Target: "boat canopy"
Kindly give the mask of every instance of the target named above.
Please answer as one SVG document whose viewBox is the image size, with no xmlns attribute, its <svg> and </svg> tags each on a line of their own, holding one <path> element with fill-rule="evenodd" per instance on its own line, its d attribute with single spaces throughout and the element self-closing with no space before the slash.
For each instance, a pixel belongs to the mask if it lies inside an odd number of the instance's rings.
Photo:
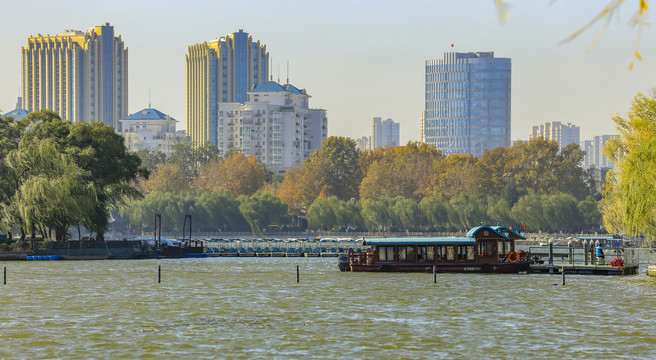
<svg viewBox="0 0 656 360">
<path fill-rule="evenodd" d="M 526 238 L 522 235 L 518 233 L 519 232 L 513 230 L 508 227 L 502 226 L 495 226 L 493 227 L 492 227 L 496 232 L 504 234 L 505 233 L 509 233 L 514 234 L 516 238 L 522 239 L 526 240 Z M 507 237 L 511 237 L 513 236 L 509 236 Z"/>
<path fill-rule="evenodd" d="M 476 245 L 476 239 L 464 237 L 435 237 L 433 238 L 391 238 L 369 239 L 363 240 L 363 245 L 417 245 L 449 244 L 464 245 Z"/>
<path fill-rule="evenodd" d="M 466 237 L 470 238 L 474 238 L 475 234 L 480 231 L 482 230 L 486 230 L 491 231 L 499 235 L 499 237 L 506 238 L 504 239 L 510 240 L 510 237 L 509 237 L 505 235 L 501 232 L 492 227 L 488 226 L 479 226 L 473 228 L 467 232 Z"/>
</svg>

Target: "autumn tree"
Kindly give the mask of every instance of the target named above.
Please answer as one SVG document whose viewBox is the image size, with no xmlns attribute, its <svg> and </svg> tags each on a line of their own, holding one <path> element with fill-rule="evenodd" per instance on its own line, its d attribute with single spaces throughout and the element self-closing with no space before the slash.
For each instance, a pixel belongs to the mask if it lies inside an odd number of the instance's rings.
<svg viewBox="0 0 656 360">
<path fill-rule="evenodd" d="M 178 165 L 173 163 L 165 164 L 161 163 L 157 165 L 156 170 L 149 175 L 149 178 L 142 181 L 141 186 L 145 192 L 150 193 L 158 191 L 165 192 L 172 192 L 176 193 L 185 191 L 190 187 L 187 179 Z"/>
<path fill-rule="evenodd" d="M 323 166 L 329 166 L 329 160 L 324 158 L 316 159 L 310 164 L 307 160 L 303 165 L 286 171 L 283 179 L 278 188 L 277 196 L 288 205 L 290 214 L 301 215 L 305 215 L 314 201 L 321 196 L 325 198 L 330 194 L 329 185 L 325 183 L 323 178 L 318 174 Z"/>
<path fill-rule="evenodd" d="M 464 193 L 474 196 L 483 196 L 482 191 L 481 180 L 483 177 L 477 165 L 478 159 L 471 154 L 453 154 L 439 161 L 434 162 L 430 177 L 423 192 L 424 193 L 431 196 L 440 196 L 446 199 L 452 199 Z"/>
<path fill-rule="evenodd" d="M 410 142 L 405 146 L 380 148 L 364 154 L 360 163 L 365 174 L 360 187 L 360 199 L 375 199 L 383 196 L 412 198 L 419 200 L 423 197 L 434 162 L 442 159 L 442 154 L 433 147 L 424 143 Z"/>
<path fill-rule="evenodd" d="M 235 153 L 222 160 L 219 158 L 213 160 L 201 167 L 199 175 L 194 181 L 194 185 L 200 189 L 209 190 L 227 189 L 236 195 L 249 195 L 253 194 L 264 185 L 265 173 L 255 157 L 251 155 L 247 156 L 240 153 Z"/>
</svg>

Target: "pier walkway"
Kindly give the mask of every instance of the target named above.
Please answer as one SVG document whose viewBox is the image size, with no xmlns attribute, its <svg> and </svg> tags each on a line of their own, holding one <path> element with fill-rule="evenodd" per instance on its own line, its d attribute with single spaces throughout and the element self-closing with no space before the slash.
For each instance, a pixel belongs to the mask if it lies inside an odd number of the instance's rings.
<svg viewBox="0 0 656 360">
<path fill-rule="evenodd" d="M 638 273 L 641 250 L 636 248 L 626 248 L 607 246 L 603 247 L 603 257 L 596 257 L 596 243 L 588 243 L 584 241 L 582 245 L 578 246 L 549 244 L 540 246 L 528 246 L 528 257 L 536 262 L 530 266 L 528 273 L 572 274 L 599 275 L 632 275 Z"/>
</svg>

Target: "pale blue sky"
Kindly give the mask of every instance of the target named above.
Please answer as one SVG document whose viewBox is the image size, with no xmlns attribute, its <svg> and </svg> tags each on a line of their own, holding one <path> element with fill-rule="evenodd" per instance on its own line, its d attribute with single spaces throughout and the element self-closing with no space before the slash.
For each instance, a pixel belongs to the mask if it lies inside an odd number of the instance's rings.
<svg viewBox="0 0 656 360">
<path fill-rule="evenodd" d="M 189 45 L 213 39 L 241 29 L 264 43 L 273 59 L 274 81 L 280 66 L 280 81 L 285 82 L 286 62 L 290 63 L 290 83 L 306 89 L 312 97 L 309 105 L 326 109 L 329 120 L 329 134 L 356 138 L 371 134 L 371 118 L 377 116 L 401 122 L 401 143 L 419 139 L 419 118 L 424 106 L 424 60 L 442 58 L 444 51 L 461 51 L 494 51 L 497 57 L 510 57 L 512 61 L 512 139 L 527 139 L 530 127 L 548 121 L 571 122 L 581 127 L 582 140 L 616 131 L 610 116 L 616 113 L 625 114 L 634 95 L 656 87 L 656 34 L 653 26 L 644 29 L 640 49 L 645 60 L 636 64 L 633 71 L 628 71 L 637 32 L 626 23 L 636 10 L 637 1 L 627 1 L 596 47 L 586 52 L 602 25 L 596 26 L 570 44 L 557 44 L 586 23 L 600 11 L 606 1 L 509 0 L 512 20 L 500 25 L 492 0 L 453 0 L 359 1 L 349 0 L 312 1 L 306 0 L 280 1 L 150 1 L 132 0 L 94 1 L 0 0 L 0 108 L 4 113 L 14 108 L 20 85 L 20 50 L 30 34 L 54 34 L 67 29 L 84 29 L 110 21 L 129 49 L 129 113 L 148 107 L 148 92 L 151 87 L 152 106 L 179 120 L 179 128 L 185 127 L 185 54 Z"/>
</svg>

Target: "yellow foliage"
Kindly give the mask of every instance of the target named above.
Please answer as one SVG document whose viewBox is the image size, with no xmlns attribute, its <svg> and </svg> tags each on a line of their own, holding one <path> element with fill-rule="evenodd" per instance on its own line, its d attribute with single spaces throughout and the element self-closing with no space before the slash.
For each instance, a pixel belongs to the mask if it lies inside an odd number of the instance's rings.
<svg viewBox="0 0 656 360">
<path fill-rule="evenodd" d="M 265 175 L 264 171 L 260 166 L 255 157 L 251 155 L 247 156 L 240 153 L 229 155 L 225 160 L 217 159 L 209 162 L 200 169 L 198 177 L 194 181 L 194 185 L 199 188 L 206 190 L 217 190 L 225 188 L 236 195 L 252 195 L 264 185 Z"/>
<path fill-rule="evenodd" d="M 186 190 L 189 188 L 189 184 L 180 167 L 175 164 L 171 163 L 169 164 L 158 164 L 156 170 L 150 176 L 148 180 L 143 180 L 141 186 L 145 192 L 149 193 L 156 192 L 167 192 L 178 193 Z"/>
</svg>

